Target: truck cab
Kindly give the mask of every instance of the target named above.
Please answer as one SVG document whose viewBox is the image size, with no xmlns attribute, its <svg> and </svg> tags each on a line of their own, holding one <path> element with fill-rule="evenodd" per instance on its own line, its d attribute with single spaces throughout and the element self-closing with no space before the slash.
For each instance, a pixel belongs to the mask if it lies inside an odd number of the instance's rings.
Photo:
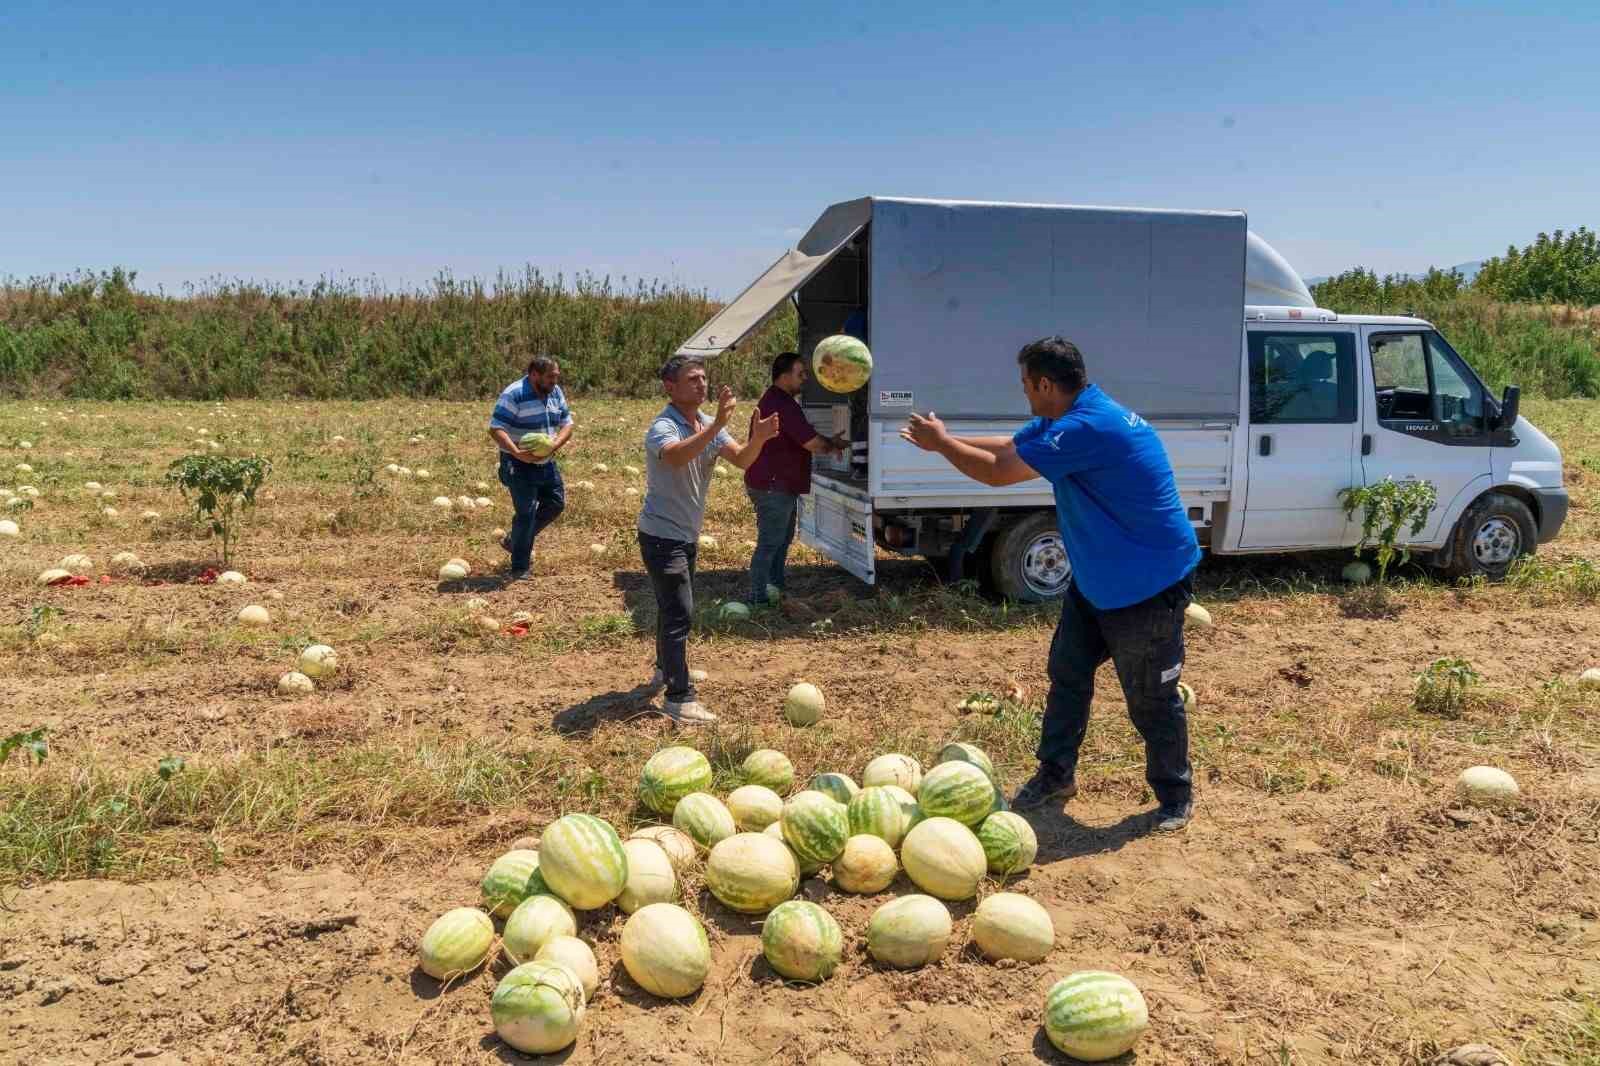
<svg viewBox="0 0 1600 1066">
<path fill-rule="evenodd" d="M 1339 492 L 1386 478 L 1432 481 L 1439 503 L 1409 545 L 1451 575 L 1496 577 L 1558 533 L 1567 512 L 1559 448 L 1520 414 L 1514 386 L 1497 399 L 1433 325 L 1411 317 L 1347 316 L 1316 307 L 1299 274 L 1248 227 L 1243 211 L 1180 211 L 864 197 L 828 207 L 799 243 L 680 347 L 679 353 L 711 358 L 733 349 L 783 306 L 794 307 L 803 357 L 824 337 L 850 329 L 874 351 L 872 380 L 846 397 L 827 392 L 813 378 L 801 403 L 818 430 L 850 436 L 851 457 L 816 460 L 812 493 L 801 501 L 799 539 L 871 584 L 879 551 L 938 560 L 965 551 L 1001 594 L 1027 602 L 1055 598 L 1071 579 L 1070 553 L 1059 537 L 1050 487 L 1042 479 L 997 489 L 979 484 L 897 437 L 908 414 L 934 410 L 958 436 L 1013 433 L 1029 419 L 1014 359 L 1022 344 L 1056 332 L 1084 350 L 1092 380 L 1155 426 L 1168 452 L 1187 514 L 1203 547 L 1218 555 L 1348 548 L 1361 539 L 1360 521 L 1346 518 Z"/>
</svg>

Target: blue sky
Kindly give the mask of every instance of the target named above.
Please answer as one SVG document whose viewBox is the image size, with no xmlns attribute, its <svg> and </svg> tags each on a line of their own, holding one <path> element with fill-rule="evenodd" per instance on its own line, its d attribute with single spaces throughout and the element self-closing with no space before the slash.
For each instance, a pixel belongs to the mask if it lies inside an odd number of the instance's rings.
<svg viewBox="0 0 1600 1066">
<path fill-rule="evenodd" d="M 1600 10 L 1591 0 L 1510 4 L 1175 4 L 951 3 L 803 4 L 388 2 L 119 3 L 6 0 L 0 14 L 0 275 L 23 276 L 124 264 L 167 290 L 215 276 L 279 280 L 375 276 L 394 287 L 424 282 L 442 269 L 463 277 L 523 266 L 665 278 L 731 296 L 790 243 L 828 202 L 869 194 L 1238 209 L 1307 276 L 1360 264 L 1401 271 L 1480 258 L 1550 228 L 1600 225 Z"/>
</svg>

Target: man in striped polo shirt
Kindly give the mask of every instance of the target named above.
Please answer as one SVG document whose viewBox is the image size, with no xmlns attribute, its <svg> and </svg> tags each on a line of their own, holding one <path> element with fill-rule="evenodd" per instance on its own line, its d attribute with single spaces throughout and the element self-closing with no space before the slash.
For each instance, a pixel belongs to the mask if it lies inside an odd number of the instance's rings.
<svg viewBox="0 0 1600 1066">
<path fill-rule="evenodd" d="M 565 505 L 564 486 L 555 458 L 571 439 L 575 423 L 559 383 L 560 371 L 557 361 L 545 355 L 531 359 L 525 376 L 508 385 L 497 399 L 489 425 L 489 434 L 500 450 L 499 481 L 509 489 L 515 510 L 511 530 L 501 545 L 511 556 L 509 580 L 516 581 L 528 577 L 536 536 L 562 513 Z M 554 440 L 554 449 L 543 460 L 520 446 L 521 436 L 533 432 L 544 432 Z"/>
</svg>

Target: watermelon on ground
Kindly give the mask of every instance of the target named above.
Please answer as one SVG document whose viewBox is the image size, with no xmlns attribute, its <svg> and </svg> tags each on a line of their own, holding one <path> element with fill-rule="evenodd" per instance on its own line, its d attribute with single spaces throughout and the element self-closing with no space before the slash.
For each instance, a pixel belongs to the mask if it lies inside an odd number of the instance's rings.
<svg viewBox="0 0 1600 1066">
<path fill-rule="evenodd" d="M 1148 1026 L 1148 1009 L 1142 994 L 1132 982 L 1117 974 L 1098 971 L 1080 971 L 1063 978 L 1048 990 L 1045 1001 L 1043 1024 L 1047 1037 L 1056 1048 L 1074 1058 L 1089 1062 L 1105 1061 L 1123 1054 L 1132 1048 Z"/>
<path fill-rule="evenodd" d="M 589 814 L 576 813 L 564 816 L 546 828 L 541 838 L 539 853 L 539 872 L 552 891 L 573 907 L 584 910 L 594 909 L 609 903 L 622 892 L 628 877 L 627 857 L 618 834 L 610 824 Z"/>
<path fill-rule="evenodd" d="M 842 930 L 830 914 L 816 903 L 800 900 L 791 900 L 780 904 L 770 911 L 762 927 L 763 954 L 775 972 L 791 980 L 818 982 L 830 976 L 840 963 L 843 946 Z"/>
<path fill-rule="evenodd" d="M 686 746 L 674 746 L 657 751 L 645 764 L 640 778 L 640 799 L 647 807 L 665 817 L 671 817 L 678 801 L 691 793 L 710 790 L 713 778 L 712 768 L 706 756 L 694 749 Z"/>
<path fill-rule="evenodd" d="M 796 794 L 785 803 L 780 823 L 784 838 L 803 862 L 822 863 L 830 862 L 842 852 L 849 835 L 847 807 L 820 792 L 807 790 Z"/>
<path fill-rule="evenodd" d="M 978 766 L 965 761 L 952 761 L 938 764 L 924 777 L 917 795 L 917 803 L 927 817 L 949 817 L 970 827 L 979 824 L 989 815 L 995 804 L 996 787 L 989 776 Z"/>
</svg>

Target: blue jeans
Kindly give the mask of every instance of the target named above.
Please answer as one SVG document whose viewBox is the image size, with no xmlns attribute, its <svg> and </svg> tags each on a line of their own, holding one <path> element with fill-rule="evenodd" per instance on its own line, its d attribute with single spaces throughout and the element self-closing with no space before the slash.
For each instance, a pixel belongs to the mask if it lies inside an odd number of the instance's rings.
<svg viewBox="0 0 1600 1066">
<path fill-rule="evenodd" d="M 1189 802 L 1192 791 L 1186 715 L 1177 687 L 1184 658 L 1184 610 L 1192 598 L 1192 574 L 1145 601 L 1115 610 L 1098 610 L 1081 595 L 1075 582 L 1069 586 L 1051 646 L 1047 673 L 1050 679 L 1038 754 L 1041 765 L 1070 778 L 1074 774 L 1089 718 L 1095 671 L 1109 657 L 1115 665 L 1132 721 L 1146 743 L 1147 781 L 1161 804 Z"/>
<path fill-rule="evenodd" d="M 769 583 L 781 591 L 786 588 L 785 572 L 787 556 L 795 535 L 799 496 L 790 493 L 746 488 L 755 512 L 757 527 L 757 545 L 753 552 L 749 570 L 750 582 L 750 604 L 757 605 L 766 603 L 766 588 Z"/>
<path fill-rule="evenodd" d="M 561 514 L 565 507 L 564 484 L 555 462 L 536 464 L 521 463 L 502 453 L 499 470 L 499 480 L 510 492 L 515 512 L 509 535 L 511 550 L 511 570 L 515 572 L 529 569 L 534 541 L 538 534 Z"/>
</svg>

